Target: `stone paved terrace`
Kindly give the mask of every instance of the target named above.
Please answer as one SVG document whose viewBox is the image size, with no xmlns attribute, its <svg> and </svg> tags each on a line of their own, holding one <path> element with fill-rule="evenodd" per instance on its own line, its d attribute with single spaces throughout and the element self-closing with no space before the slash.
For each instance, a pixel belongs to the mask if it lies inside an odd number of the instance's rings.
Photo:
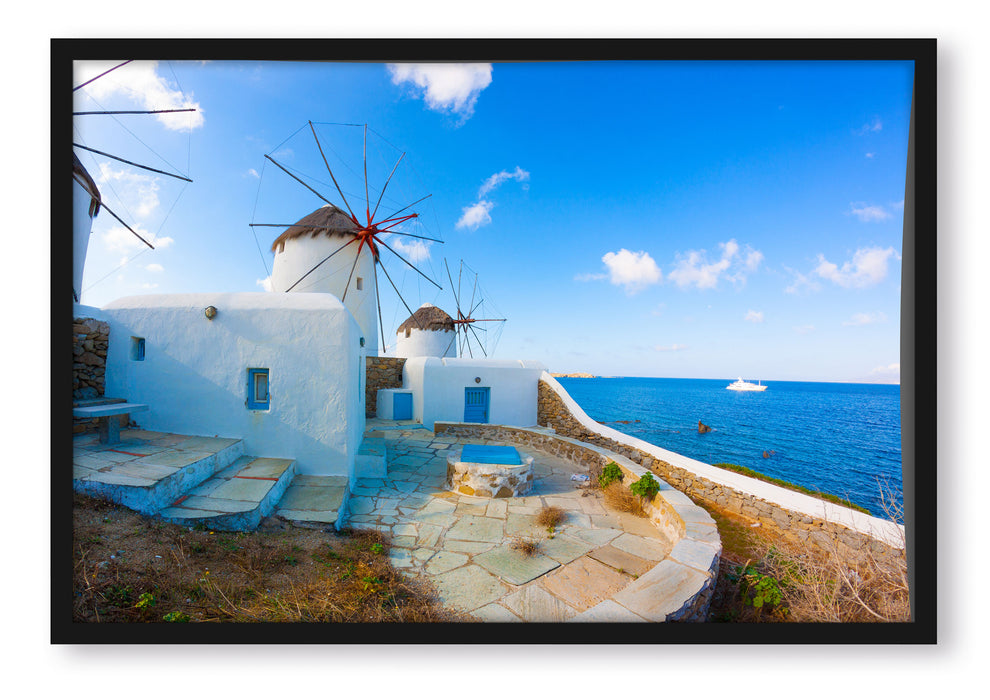
<svg viewBox="0 0 990 700">
<path fill-rule="evenodd" d="M 622 604 L 623 599 L 642 612 L 643 606 L 636 598 L 637 578 L 652 571 L 669 554 L 673 545 L 647 518 L 610 510 L 597 489 L 581 488 L 570 476 L 588 473 L 586 468 L 530 447 L 519 448 L 534 457 L 535 482 L 533 491 L 525 497 L 490 499 L 451 493 L 444 488 L 448 452 L 468 443 L 501 444 L 490 441 L 439 436 L 414 424 L 394 425 L 369 421 L 369 434 L 385 437 L 388 454 L 388 471 L 385 479 L 358 479 L 352 487 L 347 525 L 355 529 L 376 529 L 391 537 L 391 563 L 411 577 L 428 577 L 435 584 L 444 603 L 483 621 L 540 622 L 581 621 L 647 621 Z M 545 506 L 561 507 L 567 517 L 552 535 L 536 523 L 536 514 Z M 526 555 L 512 545 L 527 540 L 539 542 L 537 553 Z M 670 594 L 676 595 L 679 583 L 673 580 Z"/>
</svg>

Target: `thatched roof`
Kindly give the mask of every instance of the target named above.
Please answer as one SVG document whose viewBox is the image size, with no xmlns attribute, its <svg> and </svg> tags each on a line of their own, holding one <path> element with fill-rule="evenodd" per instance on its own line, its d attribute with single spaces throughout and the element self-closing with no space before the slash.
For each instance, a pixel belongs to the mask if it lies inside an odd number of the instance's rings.
<svg viewBox="0 0 990 700">
<path fill-rule="evenodd" d="M 90 194 L 91 198 L 89 213 L 89 217 L 95 217 L 98 213 L 101 202 L 101 196 L 95 182 L 84 167 L 76 154 L 73 153 L 74 162 L 73 165 L 73 175 L 77 182 Z"/>
<path fill-rule="evenodd" d="M 276 252 L 279 246 L 286 241 L 308 235 L 313 237 L 324 235 L 329 237 L 349 235 L 355 233 L 358 229 L 348 215 L 333 205 L 325 205 L 300 220 L 285 230 L 272 244 L 271 252 Z"/>
<path fill-rule="evenodd" d="M 454 331 L 454 322 L 451 316 L 439 308 L 429 304 L 423 304 L 416 312 L 400 325 L 397 330 L 397 334 L 403 333 L 408 329 L 419 329 L 435 331 L 437 330 Z"/>
</svg>

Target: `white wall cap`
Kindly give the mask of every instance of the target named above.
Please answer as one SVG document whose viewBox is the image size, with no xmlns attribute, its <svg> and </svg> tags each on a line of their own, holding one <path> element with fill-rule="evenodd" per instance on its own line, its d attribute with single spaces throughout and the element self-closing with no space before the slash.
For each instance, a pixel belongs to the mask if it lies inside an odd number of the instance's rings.
<svg viewBox="0 0 990 700">
<path fill-rule="evenodd" d="M 234 310 L 294 309 L 305 310 L 348 311 L 335 295 L 327 293 L 307 293 L 303 294 L 260 292 L 244 292 L 242 293 L 190 293 L 129 296 L 118 299 L 103 307 L 105 310 L 162 308 L 185 309 L 205 308 L 212 305 L 221 313 L 225 309 Z"/>
</svg>

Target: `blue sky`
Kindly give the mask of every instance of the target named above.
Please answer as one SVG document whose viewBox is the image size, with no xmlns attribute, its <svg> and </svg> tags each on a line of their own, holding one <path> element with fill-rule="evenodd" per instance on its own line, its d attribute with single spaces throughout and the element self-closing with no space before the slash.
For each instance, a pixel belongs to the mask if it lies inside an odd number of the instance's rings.
<svg viewBox="0 0 990 700">
<path fill-rule="evenodd" d="M 82 302 L 98 306 L 130 294 L 262 290 L 271 266 L 270 244 L 280 229 L 251 227 L 250 223 L 292 223 L 323 203 L 267 161 L 264 154 L 313 177 L 317 189 L 339 205 L 306 122 L 313 121 L 347 195 L 361 189 L 363 128 L 335 124 L 369 124 L 369 185 L 382 184 L 400 152 L 405 152 L 384 205 L 396 209 L 427 193 L 415 231 L 445 242 L 423 246 L 402 238 L 402 252 L 445 288 L 440 292 L 388 253 L 384 262 L 412 307 L 427 301 L 454 312 L 442 259 L 455 271 L 461 259 L 475 271 L 495 311 L 507 318 L 495 355 L 541 361 L 553 371 L 612 375 L 830 381 L 897 381 L 899 362 L 900 252 L 912 71 L 911 63 L 628 63 L 618 62 L 419 66 L 374 64 L 200 63 L 165 62 L 126 65 L 76 93 L 76 109 L 160 109 L 196 105 L 196 116 L 79 116 L 73 140 L 155 168 L 187 174 L 189 185 L 76 150 L 113 210 L 157 245 L 148 251 L 105 213 L 96 219 L 87 259 Z M 388 342 L 407 314 L 393 294 L 384 293 L 382 310 Z M 79 64 L 76 85 L 115 64 Z"/>
</svg>

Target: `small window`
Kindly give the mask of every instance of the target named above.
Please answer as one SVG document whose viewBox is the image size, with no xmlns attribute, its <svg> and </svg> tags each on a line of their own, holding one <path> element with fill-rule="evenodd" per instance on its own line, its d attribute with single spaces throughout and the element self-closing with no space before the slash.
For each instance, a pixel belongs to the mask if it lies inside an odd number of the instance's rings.
<svg viewBox="0 0 990 700">
<path fill-rule="evenodd" d="M 144 361 L 145 357 L 145 339 L 138 337 L 131 337 L 131 346 L 130 359 L 134 361 Z"/>
<path fill-rule="evenodd" d="M 270 409 L 269 379 L 269 370 L 266 368 L 250 368 L 248 371 L 248 393 L 247 404 L 249 409 Z"/>
<path fill-rule="evenodd" d="M 356 289 L 359 291 L 363 290 L 363 278 L 357 276 L 356 281 Z"/>
</svg>

